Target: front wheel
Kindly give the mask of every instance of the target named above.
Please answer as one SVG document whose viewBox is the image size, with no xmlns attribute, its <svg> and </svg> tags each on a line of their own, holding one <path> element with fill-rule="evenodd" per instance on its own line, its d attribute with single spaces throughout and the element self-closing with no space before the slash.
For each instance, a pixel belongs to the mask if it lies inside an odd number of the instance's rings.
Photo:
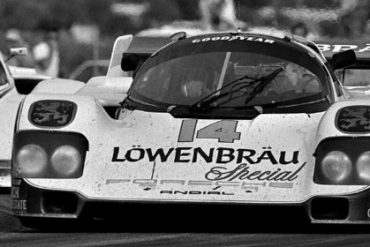
<svg viewBox="0 0 370 247">
<path fill-rule="evenodd" d="M 22 217 L 18 217 L 21 223 L 24 227 L 29 228 L 36 230 L 43 231 L 52 231 L 50 232 L 59 231 L 67 232 L 70 231 L 75 231 L 78 229 L 82 228 L 88 224 L 87 220 L 75 219 L 51 218 L 33 217 L 28 217 L 20 216 Z"/>
</svg>

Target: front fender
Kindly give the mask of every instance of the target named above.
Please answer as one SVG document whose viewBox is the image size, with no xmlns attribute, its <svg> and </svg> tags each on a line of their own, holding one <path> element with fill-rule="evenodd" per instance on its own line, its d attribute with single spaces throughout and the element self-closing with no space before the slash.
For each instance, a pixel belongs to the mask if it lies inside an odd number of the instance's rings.
<svg viewBox="0 0 370 247">
<path fill-rule="evenodd" d="M 75 93 L 83 87 L 85 86 L 85 83 L 84 83 L 80 81 L 64 79 L 56 78 L 58 79 L 51 79 L 42 81 L 33 89 L 32 93 L 41 94 L 73 94 Z"/>
<path fill-rule="evenodd" d="M 346 101 L 338 102 L 332 105 L 327 111 L 322 118 L 319 124 L 317 134 L 317 145 L 323 140 L 331 137 L 354 136 L 370 136 L 370 121 L 369 117 L 370 111 L 370 99 L 356 99 Z"/>
</svg>

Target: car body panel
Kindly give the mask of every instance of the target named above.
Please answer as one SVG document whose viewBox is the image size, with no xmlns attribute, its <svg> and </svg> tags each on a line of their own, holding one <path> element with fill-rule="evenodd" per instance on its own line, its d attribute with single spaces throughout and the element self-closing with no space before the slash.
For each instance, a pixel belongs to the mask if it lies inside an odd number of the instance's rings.
<svg viewBox="0 0 370 247">
<path fill-rule="evenodd" d="M 74 94 L 89 95 L 101 101 L 106 106 L 113 106 L 117 107 L 122 100 L 132 79 L 128 76 L 126 72 L 118 73 L 117 77 L 122 76 L 127 81 L 125 85 L 121 86 L 121 83 L 116 81 L 110 77 L 105 76 L 92 78 L 86 83 L 80 81 L 57 78 L 51 78 L 47 76 L 39 74 L 32 68 L 15 67 L 13 66 L 7 67 L 1 55 L 0 60 L 1 66 L 4 67 L 9 83 L 6 87 L 0 87 L 0 111 L 6 112 L 0 120 L 2 127 L 0 138 L 0 144 L 3 148 L 0 151 L 0 169 L 4 170 L 0 174 L 0 187 L 10 187 L 10 168 L 11 152 L 17 112 L 20 105 L 26 94 L 42 94 L 46 93 L 53 94 Z M 112 54 L 115 54 L 115 58 L 110 61 L 109 73 L 112 73 L 113 67 L 120 66 L 120 59 L 117 58 L 128 48 L 127 40 L 131 39 L 132 35 L 126 35 L 117 40 L 115 49 L 113 49 Z"/>
<path fill-rule="evenodd" d="M 120 200 L 149 200 L 215 201 L 258 202 L 297 203 L 305 201 L 315 195 L 346 193 L 362 190 L 366 186 L 331 186 L 315 185 L 311 182 L 315 162 L 313 155 L 318 141 L 334 135 L 344 135 L 337 130 L 328 130 L 326 125 L 332 125 L 336 111 L 348 103 L 342 103 L 327 112 L 323 119 L 323 113 L 309 114 L 281 114 L 261 115 L 252 120 L 238 120 L 236 132 L 240 134 L 240 139 L 232 143 L 224 143 L 211 139 L 196 139 L 192 142 L 178 142 L 181 126 L 186 119 L 175 119 L 168 113 L 127 112 L 125 119 L 114 121 L 107 119 L 104 110 L 98 106 L 84 109 L 83 106 L 95 104 L 87 98 L 57 96 L 56 99 L 67 99 L 79 105 L 79 113 L 71 124 L 62 131 L 82 133 L 89 141 L 90 146 L 86 161 L 83 177 L 75 180 L 51 179 L 28 179 L 29 183 L 37 187 L 50 189 L 75 191 L 89 199 Z M 265 174 L 259 181 L 254 177 L 250 179 L 241 179 L 248 173 L 241 171 L 246 167 L 250 174 L 254 172 L 277 172 L 282 175 L 267 179 Z M 169 156 L 165 163 L 160 159 L 149 160 L 148 152 L 153 154 L 161 150 Z M 30 130 L 36 128 L 27 121 L 27 116 L 22 116 L 18 128 Z M 197 130 L 222 120 L 197 120 Z M 199 155 L 199 148 L 208 154 L 213 151 L 212 162 L 207 162 Z M 201 191 L 208 194 L 182 194 L 174 191 Z M 92 121 L 87 124 L 85 116 L 89 116 Z M 248 159 L 241 157 L 256 152 Z M 30 102 L 37 100 L 36 96 L 31 96 Z M 232 159 L 227 156 L 230 151 L 234 154 Z M 25 109 L 29 106 L 28 100 L 24 104 Z M 234 120 L 223 120 L 226 125 L 228 121 L 234 122 Z M 278 161 L 292 161 L 287 164 Z M 127 157 L 135 161 L 127 162 Z M 47 99 L 52 99 L 49 94 Z M 222 172 L 222 177 L 217 173 Z M 97 132 L 104 135 L 96 135 Z M 288 138 L 289 142 L 284 141 Z"/>
</svg>

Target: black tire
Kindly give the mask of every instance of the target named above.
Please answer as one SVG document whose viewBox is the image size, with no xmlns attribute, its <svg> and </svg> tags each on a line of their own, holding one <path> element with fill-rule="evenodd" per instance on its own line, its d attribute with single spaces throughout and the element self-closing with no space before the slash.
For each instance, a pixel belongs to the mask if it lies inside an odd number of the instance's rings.
<svg viewBox="0 0 370 247">
<path fill-rule="evenodd" d="M 62 232 L 66 232 L 75 231 L 82 228 L 84 224 L 88 224 L 86 222 L 79 219 L 69 219 L 53 218 L 31 217 L 25 217 L 21 216 L 23 217 L 19 217 L 21 224 L 25 227 L 40 231 L 54 232 L 55 231 Z"/>
</svg>

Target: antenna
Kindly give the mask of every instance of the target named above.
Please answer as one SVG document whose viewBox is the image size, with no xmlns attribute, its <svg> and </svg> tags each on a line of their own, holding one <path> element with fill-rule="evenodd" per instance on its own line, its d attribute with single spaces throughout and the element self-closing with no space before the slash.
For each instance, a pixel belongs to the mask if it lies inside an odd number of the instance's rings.
<svg viewBox="0 0 370 247">
<path fill-rule="evenodd" d="M 241 32 L 240 21 L 240 0 L 237 0 L 237 14 L 236 12 L 237 16 L 237 32 L 239 33 Z"/>
</svg>

